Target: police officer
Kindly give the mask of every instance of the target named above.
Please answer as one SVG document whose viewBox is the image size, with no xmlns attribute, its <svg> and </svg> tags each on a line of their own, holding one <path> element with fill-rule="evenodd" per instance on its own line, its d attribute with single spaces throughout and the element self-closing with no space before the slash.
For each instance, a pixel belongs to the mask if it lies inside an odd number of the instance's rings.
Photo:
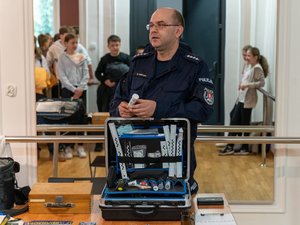
<svg viewBox="0 0 300 225">
<path fill-rule="evenodd" d="M 191 123 L 191 153 L 190 184 L 192 195 L 198 192 L 198 186 L 193 177 L 194 171 L 196 167 L 196 162 L 194 150 L 194 142 L 197 135 L 197 122 L 203 123 L 212 113 L 214 100 L 213 93 L 214 85 L 210 77 L 207 64 L 201 59 L 178 45 L 184 30 L 184 20 L 180 12 L 172 8 L 158 8 L 152 15 L 149 23 L 146 27 L 149 32 L 149 40 L 154 49 L 149 52 L 141 54 L 135 56 L 127 76 L 120 81 L 113 100 L 111 104 L 110 112 L 112 116 L 120 116 L 125 118 L 136 117 L 142 117 L 144 118 L 153 117 L 157 119 L 166 118 L 188 118 Z M 131 97 L 135 92 L 140 97 L 133 106 L 128 107 L 128 103 Z"/>
</svg>

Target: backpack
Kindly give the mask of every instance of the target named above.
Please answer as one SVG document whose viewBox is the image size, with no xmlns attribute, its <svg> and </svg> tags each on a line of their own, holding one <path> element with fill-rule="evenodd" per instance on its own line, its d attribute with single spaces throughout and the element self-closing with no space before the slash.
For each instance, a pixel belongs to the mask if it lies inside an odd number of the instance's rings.
<svg viewBox="0 0 300 225">
<path fill-rule="evenodd" d="M 20 164 L 7 155 L 11 155 L 11 150 L 9 144 L 5 142 L 4 136 L 0 136 L 0 156 L 4 156 L 5 155 L 9 157 L 0 157 L 0 208 L 1 213 L 8 214 L 6 215 L 14 216 L 27 211 L 28 207 L 27 203 L 30 190 L 31 190 L 29 186 L 25 186 L 21 188 L 18 186 L 15 174 L 20 171 Z M 14 208 L 15 203 L 17 205 L 25 205 L 22 207 L 17 207 L 15 210 Z"/>
<path fill-rule="evenodd" d="M 27 203 L 30 190 L 31 190 L 29 186 L 27 186 L 20 188 L 18 187 L 15 175 L 20 170 L 20 166 L 18 162 L 15 162 L 12 158 L 7 157 L 0 158 L 0 211 L 11 216 L 14 216 L 27 211 L 29 206 L 25 205 L 23 208 L 13 209 L 14 204 L 19 205 L 23 205 Z"/>
<path fill-rule="evenodd" d="M 129 66 L 127 64 L 120 62 L 112 62 L 114 63 L 110 63 L 106 66 L 105 73 L 110 80 L 116 82 L 118 82 L 124 74 L 126 74 L 129 70 Z"/>
<path fill-rule="evenodd" d="M 14 192 L 15 176 L 15 172 L 17 172 L 17 163 L 15 168 L 15 163 L 13 159 L 9 157 L 7 158 L 0 158 L 0 210 L 13 208 L 14 202 Z"/>
</svg>

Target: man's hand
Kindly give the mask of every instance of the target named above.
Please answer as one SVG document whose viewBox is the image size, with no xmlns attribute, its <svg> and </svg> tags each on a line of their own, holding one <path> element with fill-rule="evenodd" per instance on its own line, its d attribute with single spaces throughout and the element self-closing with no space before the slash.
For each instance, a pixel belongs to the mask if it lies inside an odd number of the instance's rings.
<svg viewBox="0 0 300 225">
<path fill-rule="evenodd" d="M 104 81 L 105 85 L 112 88 L 113 87 L 116 85 L 116 82 L 112 81 L 109 79 L 108 79 Z"/>
<path fill-rule="evenodd" d="M 148 117 L 152 117 L 155 111 L 156 107 L 156 102 L 152 100 L 138 99 L 134 105 L 129 108 L 129 111 L 138 117 L 142 117 L 146 118 Z"/>
<path fill-rule="evenodd" d="M 88 67 L 89 79 L 87 85 L 89 86 L 95 83 L 94 76 L 94 74 L 92 64 L 89 64 Z"/>
<path fill-rule="evenodd" d="M 130 111 L 128 108 L 128 102 L 122 101 L 119 105 L 118 107 L 120 116 L 125 118 L 129 118 L 134 116 L 135 115 L 131 112 Z"/>
<path fill-rule="evenodd" d="M 240 89 L 243 90 L 244 90 L 250 86 L 247 84 L 240 84 Z"/>
<path fill-rule="evenodd" d="M 83 92 L 83 89 L 81 88 L 76 88 L 74 92 L 73 99 L 78 99 L 82 96 Z"/>
<path fill-rule="evenodd" d="M 96 82 L 95 81 L 93 78 L 89 78 L 88 82 L 87 83 L 88 86 L 92 85 Z"/>
</svg>

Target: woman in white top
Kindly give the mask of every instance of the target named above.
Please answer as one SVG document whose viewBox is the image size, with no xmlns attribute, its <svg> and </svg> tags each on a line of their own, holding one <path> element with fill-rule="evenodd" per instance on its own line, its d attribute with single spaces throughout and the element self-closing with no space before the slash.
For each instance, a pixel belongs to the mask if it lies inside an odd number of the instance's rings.
<svg viewBox="0 0 300 225">
<path fill-rule="evenodd" d="M 234 108 L 231 113 L 231 118 L 230 125 L 250 125 L 252 109 L 256 106 L 257 100 L 257 89 L 263 87 L 265 83 L 265 79 L 269 72 L 268 64 L 266 58 L 260 54 L 259 48 L 254 47 L 250 47 L 246 53 L 246 60 L 249 66 L 243 71 L 239 88 L 239 95 Z M 248 144 L 243 144 L 240 150 L 233 151 L 233 144 L 227 144 L 225 148 L 220 151 L 219 155 L 229 155 L 234 154 L 241 155 L 245 155 L 249 154 L 249 148 Z M 242 133 L 229 133 L 229 137 L 230 136 L 242 135 Z M 249 133 L 244 133 L 244 136 L 249 136 Z"/>
<path fill-rule="evenodd" d="M 77 37 L 73 34 L 68 34 L 65 36 L 64 43 L 67 49 L 59 56 L 58 63 L 58 76 L 62 86 L 61 95 L 62 98 L 77 99 L 82 99 L 83 103 L 83 106 L 85 106 L 87 85 L 89 79 L 88 70 L 87 60 L 86 56 L 76 51 L 78 44 Z M 73 144 L 69 145 L 66 145 L 65 152 L 65 158 L 70 160 L 73 156 Z M 83 145 L 79 143 L 77 149 L 78 156 L 81 158 L 87 157 L 86 156 Z"/>
<path fill-rule="evenodd" d="M 35 87 L 36 97 L 36 101 L 38 101 L 41 99 L 46 98 L 45 91 L 45 90 L 47 87 L 48 81 L 50 78 L 50 72 L 47 63 L 46 58 L 42 55 L 42 51 L 36 45 L 36 37 L 34 37 L 34 41 L 35 65 L 35 72 L 34 70 L 35 76 Z"/>
</svg>

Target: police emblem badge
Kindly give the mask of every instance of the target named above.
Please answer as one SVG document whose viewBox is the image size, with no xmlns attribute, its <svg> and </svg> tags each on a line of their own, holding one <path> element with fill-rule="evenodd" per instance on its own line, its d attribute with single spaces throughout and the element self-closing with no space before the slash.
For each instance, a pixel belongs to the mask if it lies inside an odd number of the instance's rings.
<svg viewBox="0 0 300 225">
<path fill-rule="evenodd" d="M 213 105 L 214 103 L 214 95 L 213 90 L 206 88 L 204 88 L 204 92 L 203 97 L 205 101 L 208 105 Z"/>
</svg>

